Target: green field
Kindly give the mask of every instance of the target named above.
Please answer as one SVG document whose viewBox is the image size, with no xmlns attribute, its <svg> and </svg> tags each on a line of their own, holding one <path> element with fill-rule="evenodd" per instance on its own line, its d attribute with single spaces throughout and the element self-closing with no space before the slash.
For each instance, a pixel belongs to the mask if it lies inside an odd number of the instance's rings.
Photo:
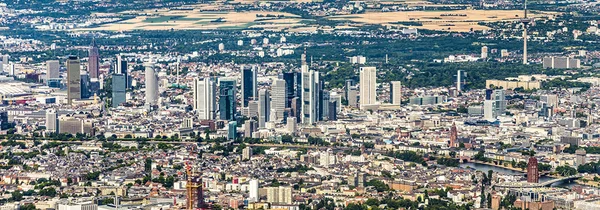
<svg viewBox="0 0 600 210">
<path fill-rule="evenodd" d="M 159 23 L 166 22 L 170 21 L 177 20 L 184 18 L 186 16 L 159 16 L 157 17 L 147 18 L 142 22 L 149 23 Z"/>
</svg>

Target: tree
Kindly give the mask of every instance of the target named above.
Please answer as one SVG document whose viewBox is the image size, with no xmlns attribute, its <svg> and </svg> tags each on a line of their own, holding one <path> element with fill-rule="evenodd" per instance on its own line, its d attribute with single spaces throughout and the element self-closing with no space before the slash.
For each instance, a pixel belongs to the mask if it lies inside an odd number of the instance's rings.
<svg viewBox="0 0 600 210">
<path fill-rule="evenodd" d="M 150 158 L 146 158 L 145 161 L 145 171 L 148 175 L 149 174 L 151 173 L 152 163 L 152 159 Z"/>
<path fill-rule="evenodd" d="M 22 195 L 21 191 L 17 190 L 15 192 L 14 190 L 11 194 L 11 199 L 15 201 L 19 201 L 23 200 L 23 193 Z"/>
<path fill-rule="evenodd" d="M 389 186 L 383 182 L 379 180 L 373 179 L 366 183 L 366 186 L 373 186 L 378 192 L 382 192 L 387 191 L 389 190 Z"/>
<path fill-rule="evenodd" d="M 556 169 L 556 171 L 559 175 L 564 176 L 571 176 L 577 174 L 577 170 L 574 168 L 566 165 L 564 166 L 558 166 Z"/>
<path fill-rule="evenodd" d="M 282 135 L 281 138 L 282 143 L 292 143 L 293 141 L 293 137 L 290 135 Z"/>
<path fill-rule="evenodd" d="M 519 161 L 517 164 L 517 168 L 521 168 L 519 169 L 523 170 L 527 167 L 527 163 L 523 161 Z"/>
<path fill-rule="evenodd" d="M 24 205 L 19 207 L 20 210 L 36 210 L 36 209 L 35 205 L 31 203 L 26 203 L 28 204 L 24 204 Z"/>
<path fill-rule="evenodd" d="M 369 198 L 365 203 L 366 205 L 371 206 L 379 206 L 380 204 L 379 200 L 373 198 Z"/>
</svg>

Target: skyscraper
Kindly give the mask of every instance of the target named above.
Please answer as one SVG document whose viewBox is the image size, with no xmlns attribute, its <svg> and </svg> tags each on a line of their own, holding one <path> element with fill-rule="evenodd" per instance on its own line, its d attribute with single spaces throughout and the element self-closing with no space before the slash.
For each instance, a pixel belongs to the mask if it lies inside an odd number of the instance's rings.
<svg viewBox="0 0 600 210">
<path fill-rule="evenodd" d="M 487 120 L 495 119 L 496 117 L 501 115 L 505 113 L 506 105 L 505 94 L 505 90 L 499 89 L 493 90 L 489 89 L 487 90 L 486 91 L 486 97 L 484 103 L 484 115 Z"/>
<path fill-rule="evenodd" d="M 539 181 L 539 175 L 538 166 L 538 162 L 536 158 L 532 156 L 532 157 L 529 158 L 527 168 L 527 182 L 532 183 L 538 183 Z"/>
<path fill-rule="evenodd" d="M 319 79 L 319 71 L 309 70 L 305 69 L 308 71 L 302 71 L 302 89 L 301 122 L 304 124 L 313 124 L 318 121 L 319 93 L 320 86 Z"/>
<path fill-rule="evenodd" d="M 257 128 L 257 122 L 255 120 L 251 119 L 250 120 L 246 120 L 244 126 L 244 137 L 248 138 L 252 138 L 253 131 L 254 132 L 255 132 Z"/>
<path fill-rule="evenodd" d="M 259 201 L 259 184 L 258 180 L 250 180 L 249 185 L 249 196 L 248 201 L 251 202 L 255 202 Z"/>
<path fill-rule="evenodd" d="M 69 56 L 66 63 L 67 69 L 67 94 L 68 104 L 71 104 L 73 99 L 81 99 L 81 85 L 80 66 L 80 62 L 78 57 L 74 56 Z"/>
<path fill-rule="evenodd" d="M 347 96 L 348 106 L 354 107 L 358 107 L 358 100 L 357 93 L 358 91 L 356 86 L 350 86 L 347 92 Z"/>
<path fill-rule="evenodd" d="M 59 74 L 60 65 L 58 60 L 48 60 L 50 61 L 46 61 L 46 66 L 47 70 L 46 77 L 47 79 L 51 79 L 60 78 L 60 72 Z"/>
<path fill-rule="evenodd" d="M 329 95 L 328 91 L 324 90 L 324 81 L 320 80 L 318 83 L 317 102 L 318 100 L 317 111 L 317 121 L 323 121 L 325 117 L 326 119 L 327 114 L 326 110 L 328 105 Z M 325 95 L 327 95 L 326 99 Z"/>
<path fill-rule="evenodd" d="M 252 148 L 249 146 L 248 146 L 242 150 L 242 158 L 243 162 L 245 160 L 250 160 L 252 156 Z M 250 182 L 251 186 L 252 184 L 252 179 Z M 253 197 L 252 195 L 249 197 Z M 252 188 L 252 186 L 249 187 Z M 252 189 L 249 190 L 252 191 Z M 257 192 L 256 196 L 258 194 Z M 256 190 L 258 190 L 257 188 Z"/>
<path fill-rule="evenodd" d="M 339 105 L 338 105 L 337 101 L 329 101 L 328 108 L 328 120 L 332 121 L 336 121 L 337 119 L 337 110 Z"/>
<path fill-rule="evenodd" d="M 345 81 L 345 89 L 344 98 L 347 99 L 348 99 L 348 93 L 350 89 L 350 87 L 356 86 L 355 85 L 355 84 L 354 80 L 350 79 L 349 79 Z"/>
<path fill-rule="evenodd" d="M 98 78 L 99 70 L 99 52 L 95 39 L 93 39 L 88 52 L 89 56 L 88 61 L 88 69 L 90 77 L 91 78 Z"/>
<path fill-rule="evenodd" d="M 329 120 L 329 111 L 330 95 L 329 91 L 325 90 L 324 89 L 323 83 L 321 83 L 319 99 L 319 110 L 318 110 L 320 118 L 319 117 L 319 121 L 325 120 Z"/>
<path fill-rule="evenodd" d="M 575 151 L 576 157 L 576 166 L 584 165 L 586 162 L 586 150 L 582 148 Z"/>
<path fill-rule="evenodd" d="M 93 94 L 90 77 L 86 72 L 83 72 L 83 74 L 80 74 L 80 80 L 81 94 L 81 98 L 89 98 L 94 95 Z"/>
<path fill-rule="evenodd" d="M 256 87 L 257 89 L 257 73 L 256 68 L 252 67 L 251 69 L 247 69 L 243 66 L 241 67 L 242 71 L 242 80 L 241 78 L 242 84 L 241 83 L 242 93 L 242 104 L 243 108 L 248 106 L 248 102 L 257 96 Z"/>
<path fill-rule="evenodd" d="M 362 110 L 363 106 L 368 105 L 376 104 L 376 68 L 374 67 L 361 67 L 360 70 L 360 105 Z"/>
<path fill-rule="evenodd" d="M 462 90 L 463 82 L 464 84 L 463 78 L 463 74 L 467 75 L 465 74 L 467 73 L 463 73 L 465 72 L 461 70 L 458 70 L 456 76 L 456 90 L 459 92 L 463 91 Z"/>
<path fill-rule="evenodd" d="M 236 121 L 232 121 L 228 123 L 228 139 L 236 139 L 237 137 L 237 123 Z"/>
<path fill-rule="evenodd" d="M 199 118 L 205 120 L 215 120 L 215 113 L 216 101 L 215 97 L 216 85 L 214 81 L 210 78 L 206 78 L 202 79 L 196 78 L 193 84 L 194 110 L 196 110 L 199 115 Z"/>
<path fill-rule="evenodd" d="M 259 90 L 258 98 L 259 104 L 258 116 L 259 120 L 259 126 L 260 128 L 264 128 L 267 121 L 269 121 L 270 113 L 270 95 L 268 91 L 264 89 L 260 89 L 262 90 Z"/>
<path fill-rule="evenodd" d="M 284 119 L 284 116 L 285 108 L 288 107 L 287 102 L 287 89 L 288 87 L 285 80 L 279 79 L 278 79 L 273 82 L 272 87 L 272 94 L 271 109 L 275 110 L 275 112 L 270 114 L 273 114 L 276 120 L 280 121 Z"/>
<path fill-rule="evenodd" d="M 53 109 L 48 109 L 50 110 L 46 110 L 46 131 L 49 132 L 57 132 L 59 123 L 58 122 L 58 113 Z"/>
<path fill-rule="evenodd" d="M 292 104 L 291 105 L 292 100 L 296 95 L 295 86 L 296 88 L 296 80 L 295 78 L 297 73 L 295 72 L 286 72 L 288 73 L 283 73 L 283 80 L 285 81 L 286 87 L 286 97 L 287 101 L 286 104 L 286 108 L 291 108 Z"/>
<path fill-rule="evenodd" d="M 113 74 L 112 77 L 112 107 L 117 107 L 122 104 L 126 102 L 126 79 L 125 75 L 121 74 Z"/>
<path fill-rule="evenodd" d="M 236 106 L 236 81 L 229 79 L 221 79 L 219 82 L 220 89 L 219 108 L 219 118 L 222 120 L 226 120 L 231 121 L 235 120 Z"/>
<path fill-rule="evenodd" d="M 402 89 L 401 82 L 399 81 L 394 81 L 390 82 L 390 100 L 391 104 L 397 105 L 401 105 L 402 99 Z"/>
<path fill-rule="evenodd" d="M 145 97 L 146 106 L 157 105 L 158 101 L 158 79 L 156 73 L 154 69 L 154 63 L 149 62 L 144 64 L 145 68 L 145 84 L 146 88 L 145 93 Z"/>
<path fill-rule="evenodd" d="M 132 88 L 131 87 L 131 82 L 128 73 L 128 65 L 126 60 L 122 59 L 121 55 L 117 56 L 117 62 L 115 68 L 115 73 L 118 74 L 122 74 L 125 76 L 126 84 L 126 89 Z"/>
</svg>

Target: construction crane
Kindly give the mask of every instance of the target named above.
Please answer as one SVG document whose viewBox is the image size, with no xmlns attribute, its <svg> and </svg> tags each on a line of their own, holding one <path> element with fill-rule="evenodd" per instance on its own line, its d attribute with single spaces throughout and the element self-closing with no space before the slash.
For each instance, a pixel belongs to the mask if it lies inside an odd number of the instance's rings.
<svg viewBox="0 0 600 210">
<path fill-rule="evenodd" d="M 186 168 L 187 180 L 186 187 L 187 193 L 186 209 L 191 210 L 199 210 L 197 209 L 203 210 L 208 208 L 204 201 L 203 189 L 203 185 L 202 181 L 201 174 L 193 170 L 191 164 L 188 162 L 186 162 Z"/>
</svg>

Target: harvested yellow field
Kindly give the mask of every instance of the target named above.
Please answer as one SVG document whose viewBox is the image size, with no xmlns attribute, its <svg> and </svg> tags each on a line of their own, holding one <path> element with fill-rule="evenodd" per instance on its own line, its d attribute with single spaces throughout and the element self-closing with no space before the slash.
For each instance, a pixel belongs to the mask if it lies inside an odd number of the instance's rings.
<svg viewBox="0 0 600 210">
<path fill-rule="evenodd" d="M 286 28 L 292 26 L 297 26 L 301 20 L 298 16 L 289 13 L 256 11 L 250 12 L 230 12 L 208 11 L 197 9 L 192 10 L 149 10 L 137 12 L 126 12 L 130 14 L 134 13 L 140 15 L 135 18 L 119 22 L 102 25 L 90 30 L 124 31 L 139 30 L 192 30 L 225 29 L 242 29 L 249 28 L 253 26 L 258 27 L 265 25 L 271 28 Z"/>
<path fill-rule="evenodd" d="M 355 22 L 371 24 L 395 25 L 406 26 L 417 28 L 435 30 L 440 30 L 457 31 L 462 32 L 472 30 L 484 30 L 488 27 L 478 25 L 477 22 L 494 22 L 519 20 L 524 12 L 519 10 L 457 10 L 455 11 L 413 11 L 391 12 L 373 12 L 362 14 L 343 15 L 330 17 L 333 20 L 350 20 Z M 549 12 L 534 12 L 531 16 L 538 18 L 551 16 L 557 14 Z"/>
</svg>

